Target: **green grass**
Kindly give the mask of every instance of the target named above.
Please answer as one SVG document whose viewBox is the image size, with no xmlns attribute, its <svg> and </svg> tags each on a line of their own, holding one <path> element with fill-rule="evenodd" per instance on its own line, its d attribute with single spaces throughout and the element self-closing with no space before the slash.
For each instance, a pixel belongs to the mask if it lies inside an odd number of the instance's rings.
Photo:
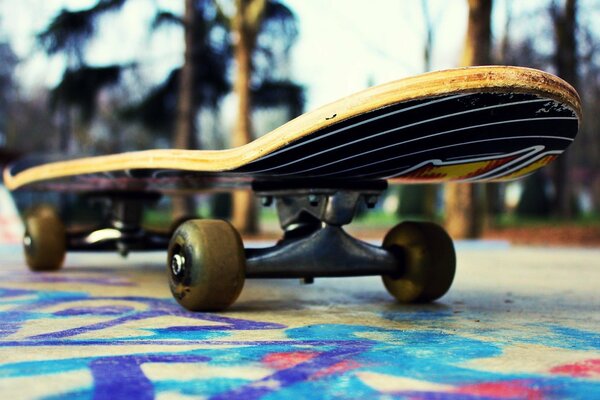
<svg viewBox="0 0 600 400">
<path fill-rule="evenodd" d="M 144 211 L 144 225 L 156 229 L 166 229 L 171 225 L 172 221 L 170 210 L 154 209 L 148 209 Z"/>
<path fill-rule="evenodd" d="M 500 228 L 523 227 L 568 226 L 600 226 L 600 214 L 583 215 L 578 217 L 566 220 L 553 217 L 546 218 L 522 217 L 511 214 L 502 214 L 496 221 L 496 226 Z M 424 217 L 414 216 L 404 216 L 400 217 L 394 214 L 387 213 L 380 209 L 368 210 L 358 215 L 352 223 L 353 227 L 359 228 L 363 227 L 375 229 L 380 228 L 388 228 L 403 220 L 424 220 Z M 171 214 L 169 208 L 147 209 L 144 214 L 144 225 L 157 229 L 166 229 L 170 227 L 172 222 Z M 278 226 L 279 223 L 276 210 L 273 206 L 268 208 L 262 208 L 259 215 L 262 226 Z M 208 217 L 208 210 L 204 209 L 199 209 L 197 215 L 206 218 Z M 439 217 L 432 222 L 442 223 L 443 219 Z"/>
<path fill-rule="evenodd" d="M 584 227 L 589 226 L 600 226 L 600 214 L 592 214 L 576 216 L 576 217 L 568 219 L 564 219 L 556 217 L 548 217 L 544 218 L 538 217 L 527 217 L 517 216 L 513 214 L 504 214 L 499 217 L 496 222 L 498 227 L 504 228 L 513 227 L 533 227 L 556 226 L 580 226 Z"/>
<path fill-rule="evenodd" d="M 373 210 L 368 210 L 359 214 L 351 224 L 356 227 L 381 228 L 388 228 L 404 220 L 425 220 L 425 218 L 417 216 L 403 216 L 401 217 L 392 213 L 388 213 L 380 209 Z M 260 219 L 262 223 L 269 224 L 278 224 L 278 218 L 275 209 L 270 208 L 261 210 Z M 441 223 L 441 218 L 436 218 L 434 222 Z"/>
</svg>

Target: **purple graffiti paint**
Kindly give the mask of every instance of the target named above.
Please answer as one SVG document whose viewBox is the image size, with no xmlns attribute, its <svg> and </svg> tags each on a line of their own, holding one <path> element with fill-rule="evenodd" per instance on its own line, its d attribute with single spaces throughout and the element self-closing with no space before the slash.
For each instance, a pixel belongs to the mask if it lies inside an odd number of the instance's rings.
<svg viewBox="0 0 600 400">
<path fill-rule="evenodd" d="M 122 315 L 134 311 L 134 307 L 116 306 L 103 306 L 101 307 L 76 307 L 63 310 L 53 313 L 54 316 L 77 316 L 88 315 L 105 316 L 109 316 Z"/>
<path fill-rule="evenodd" d="M 29 282 L 52 283 L 70 283 L 89 284 L 109 286 L 126 287 L 134 286 L 133 282 L 122 278 L 105 276 L 107 277 L 81 277 L 66 275 L 62 275 L 47 273 L 38 273 L 27 276 L 22 280 Z"/>
<path fill-rule="evenodd" d="M 133 399 L 142 400 L 154 398 L 154 385 L 144 374 L 140 366 L 145 363 L 196 363 L 209 361 L 209 358 L 204 356 L 182 355 L 157 355 L 145 354 L 143 355 L 131 355 L 99 358 L 94 360 L 90 363 L 90 368 L 94 381 L 94 393 L 93 397 L 95 400 L 114 399 Z"/>
<path fill-rule="evenodd" d="M 8 299 L 14 297 L 22 296 L 25 295 L 29 295 L 36 292 L 30 290 L 20 289 L 1 288 L 0 291 L 0 298 L 4 298 Z"/>
<path fill-rule="evenodd" d="M 172 302 L 168 302 L 163 300 L 143 298 L 117 298 L 121 300 L 128 300 L 143 303 L 151 310 L 132 313 L 127 307 L 122 309 L 122 314 L 117 313 L 118 309 L 113 309 L 114 313 L 115 318 L 110 320 L 66 330 L 36 335 L 28 338 L 35 340 L 60 339 L 75 336 L 83 333 L 105 329 L 136 321 L 164 316 L 175 316 L 184 318 L 194 321 L 209 321 L 221 324 L 217 326 L 187 327 L 183 326 L 178 326 L 161 329 L 161 332 L 181 332 L 235 330 L 285 329 L 286 325 L 233 318 L 206 313 L 193 313 L 180 308 Z M 86 307 L 78 307 L 80 311 L 85 311 L 93 315 L 103 316 L 106 310 L 102 308 Z M 98 298 L 92 300 L 110 300 L 115 298 Z M 66 315 L 77 315 L 69 314 L 69 310 L 65 310 Z M 77 299 L 80 304 L 82 299 Z M 53 304 L 59 304 L 59 300 Z"/>
</svg>

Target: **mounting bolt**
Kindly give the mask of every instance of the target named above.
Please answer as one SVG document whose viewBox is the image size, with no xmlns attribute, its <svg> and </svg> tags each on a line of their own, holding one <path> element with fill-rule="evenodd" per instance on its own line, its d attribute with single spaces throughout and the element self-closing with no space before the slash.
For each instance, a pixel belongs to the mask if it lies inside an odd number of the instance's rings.
<svg viewBox="0 0 600 400">
<path fill-rule="evenodd" d="M 175 276 L 180 276 L 183 272 L 185 268 L 185 258 L 182 254 L 177 253 L 173 255 L 173 256 L 170 264 L 172 272 Z"/>
<path fill-rule="evenodd" d="M 265 196 L 261 198 L 261 202 L 262 206 L 267 207 L 271 206 L 273 203 L 273 196 Z"/>
<path fill-rule="evenodd" d="M 23 242 L 24 248 L 26 252 L 30 252 L 33 246 L 33 241 L 31 237 L 28 233 L 26 233 L 23 239 Z"/>
<path fill-rule="evenodd" d="M 374 208 L 378 200 L 378 196 L 374 195 L 369 195 L 365 197 L 365 201 L 368 208 L 370 209 Z"/>
<path fill-rule="evenodd" d="M 318 196 L 314 194 L 309 194 L 308 197 L 309 204 L 314 207 L 318 206 L 319 202 L 319 196 Z"/>
<path fill-rule="evenodd" d="M 129 250 L 129 247 L 124 242 L 120 241 L 116 243 L 117 251 L 121 257 L 125 258 L 128 256 L 130 248 Z"/>
</svg>

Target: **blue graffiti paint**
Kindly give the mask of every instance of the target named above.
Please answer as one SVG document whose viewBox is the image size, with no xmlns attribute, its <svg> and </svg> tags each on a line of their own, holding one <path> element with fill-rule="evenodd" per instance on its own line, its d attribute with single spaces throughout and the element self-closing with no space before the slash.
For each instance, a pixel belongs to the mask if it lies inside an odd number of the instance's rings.
<svg viewBox="0 0 600 400">
<path fill-rule="evenodd" d="M 73 391 L 53 396 L 45 396 L 40 400 L 62 400 L 66 398 L 70 400 L 89 400 L 92 396 L 92 392 L 91 387 L 90 389 Z"/>
<path fill-rule="evenodd" d="M 551 324 L 553 325 L 545 325 L 553 333 L 548 337 L 542 337 L 540 342 L 549 346 L 578 350 L 600 350 L 600 333 L 594 332 Z"/>
<path fill-rule="evenodd" d="M 70 372 L 83 369 L 87 369 L 90 359 L 86 358 L 66 358 L 68 359 L 48 360 L 41 360 L 13 363 L 0 365 L 0 378 L 4 378 L 24 376 L 31 376 L 53 374 L 58 374 L 66 372 Z"/>
<path fill-rule="evenodd" d="M 339 342 L 332 346 L 332 348 L 320 351 L 314 358 L 274 373 L 262 379 L 237 388 L 234 390 L 222 393 L 211 398 L 216 399 L 241 398 L 248 399 L 257 399 L 285 387 L 303 382 L 307 382 L 310 378 L 322 370 L 362 353 L 370 347 L 371 342 L 362 340 L 353 340 L 355 341 Z"/>
</svg>

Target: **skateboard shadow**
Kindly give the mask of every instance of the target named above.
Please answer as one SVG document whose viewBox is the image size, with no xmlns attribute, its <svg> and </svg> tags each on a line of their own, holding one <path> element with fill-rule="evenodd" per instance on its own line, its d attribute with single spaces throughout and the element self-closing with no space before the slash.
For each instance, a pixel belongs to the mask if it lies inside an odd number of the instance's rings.
<svg viewBox="0 0 600 400">
<path fill-rule="evenodd" d="M 228 311 L 239 313 L 300 311 L 309 312 L 314 311 L 314 313 L 333 312 L 337 314 L 354 313 L 403 313 L 407 314 L 418 313 L 440 313 L 452 312 L 453 306 L 442 302 L 438 302 L 426 304 L 402 304 L 386 297 L 385 292 L 383 295 L 369 298 L 365 300 L 357 299 L 351 302 L 328 300 L 323 300 L 299 297 L 291 298 L 278 298 L 241 300 L 235 303 Z"/>
</svg>

